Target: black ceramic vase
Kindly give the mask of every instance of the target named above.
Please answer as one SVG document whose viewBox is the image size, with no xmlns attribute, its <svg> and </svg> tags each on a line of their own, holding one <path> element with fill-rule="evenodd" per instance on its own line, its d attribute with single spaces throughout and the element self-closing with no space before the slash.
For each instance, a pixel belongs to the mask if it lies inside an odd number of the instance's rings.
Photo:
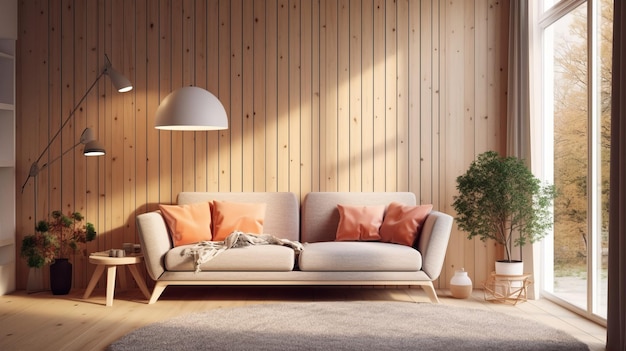
<svg viewBox="0 0 626 351">
<path fill-rule="evenodd" d="M 64 295 L 68 294 L 71 288 L 72 284 L 72 265 L 67 258 L 59 258 L 54 261 L 50 266 L 50 280 L 51 290 L 54 295 Z"/>
</svg>

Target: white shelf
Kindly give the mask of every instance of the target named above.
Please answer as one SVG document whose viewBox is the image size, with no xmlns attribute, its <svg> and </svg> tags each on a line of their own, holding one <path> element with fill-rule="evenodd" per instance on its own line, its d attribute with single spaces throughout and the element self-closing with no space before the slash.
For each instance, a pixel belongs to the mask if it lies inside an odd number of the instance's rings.
<svg viewBox="0 0 626 351">
<path fill-rule="evenodd" d="M 15 106 L 12 104 L 4 103 L 0 103 L 0 110 L 15 111 Z"/>
<path fill-rule="evenodd" d="M 15 244 L 15 240 L 12 238 L 8 238 L 10 239 L 0 239 L 0 247 L 10 246 Z"/>
<path fill-rule="evenodd" d="M 0 57 L 0 104 L 11 106 L 14 105 L 15 99 L 15 62 L 14 58 L 6 55 Z"/>
</svg>

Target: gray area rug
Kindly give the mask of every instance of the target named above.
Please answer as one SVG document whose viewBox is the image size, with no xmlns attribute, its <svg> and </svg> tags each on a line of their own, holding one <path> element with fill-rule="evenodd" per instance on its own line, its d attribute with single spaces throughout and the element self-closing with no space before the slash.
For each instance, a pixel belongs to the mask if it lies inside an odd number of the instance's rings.
<svg viewBox="0 0 626 351">
<path fill-rule="evenodd" d="M 109 346 L 109 350 L 326 350 L 542 350 L 588 350 L 587 346 L 568 334 L 543 324 L 522 318 L 491 311 L 425 303 L 360 301 L 356 302 L 316 302 L 265 304 L 210 310 L 186 315 L 140 328 L 126 335 Z"/>
</svg>

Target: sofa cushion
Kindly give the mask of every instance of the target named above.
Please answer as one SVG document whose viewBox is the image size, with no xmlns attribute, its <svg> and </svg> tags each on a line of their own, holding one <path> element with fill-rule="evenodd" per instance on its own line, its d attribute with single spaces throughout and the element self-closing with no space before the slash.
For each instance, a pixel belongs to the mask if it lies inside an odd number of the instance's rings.
<svg viewBox="0 0 626 351">
<path fill-rule="evenodd" d="M 213 241 L 221 241 L 225 239 L 234 231 L 237 230 L 245 233 L 262 234 L 266 208 L 266 203 L 243 203 L 222 201 L 214 200 L 212 204 L 214 228 Z"/>
<path fill-rule="evenodd" d="M 378 241 L 381 237 L 379 233 L 380 226 L 383 222 L 383 218 L 385 211 L 385 205 L 373 206 L 354 206 L 337 204 L 337 207 L 339 212 L 340 218 L 337 230 L 336 237 L 336 241 Z"/>
<path fill-rule="evenodd" d="M 420 252 L 411 247 L 397 244 L 377 242 L 359 242 L 336 241 L 332 242 L 326 242 L 308 243 L 304 245 L 304 249 L 299 255 L 299 268 L 303 271 L 420 271 L 422 266 L 422 257 Z"/>
<path fill-rule="evenodd" d="M 301 233 L 300 241 L 305 242 L 327 242 L 335 240 L 339 221 L 339 213 L 337 208 L 337 204 L 348 205 L 369 206 L 387 204 L 393 201 L 408 205 L 416 205 L 416 199 L 415 194 L 410 192 L 309 192 L 306 195 L 302 204 L 300 221 Z"/>
<path fill-rule="evenodd" d="M 415 206 L 405 205 L 395 202 L 391 202 L 388 207 L 380 231 L 381 241 L 411 246 L 413 246 L 416 239 L 426 218 L 432 209 L 433 205 L 419 205 Z"/>
<path fill-rule="evenodd" d="M 205 240 L 212 240 L 212 234 L 211 227 L 212 219 L 210 206 L 208 202 L 183 205 L 158 205 L 168 227 L 174 246 L 178 246 L 195 243 Z"/>
<path fill-rule="evenodd" d="M 256 245 L 225 250 L 211 260 L 201 265 L 201 271 L 289 271 L 293 270 L 295 263 L 295 254 L 293 249 L 285 246 L 273 245 Z M 187 245 L 173 248 L 166 253 L 164 260 L 166 270 L 171 271 L 189 271 L 193 272 L 195 268 L 192 257 L 187 257 L 182 254 L 184 250 L 194 245 Z"/>
</svg>

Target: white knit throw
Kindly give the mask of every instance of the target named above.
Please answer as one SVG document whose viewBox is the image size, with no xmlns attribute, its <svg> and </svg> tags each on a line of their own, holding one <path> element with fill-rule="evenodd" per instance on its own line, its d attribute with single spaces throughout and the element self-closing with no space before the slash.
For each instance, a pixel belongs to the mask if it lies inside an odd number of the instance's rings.
<svg viewBox="0 0 626 351">
<path fill-rule="evenodd" d="M 224 241 L 202 241 L 189 248 L 183 250 L 182 255 L 187 256 L 193 256 L 196 274 L 201 271 L 200 266 L 214 258 L 221 253 L 228 249 L 256 245 L 278 245 L 291 247 L 295 251 L 296 256 L 302 251 L 303 247 L 301 243 L 297 241 L 293 241 L 276 237 L 270 234 L 251 234 L 238 231 L 233 231 Z"/>
</svg>

